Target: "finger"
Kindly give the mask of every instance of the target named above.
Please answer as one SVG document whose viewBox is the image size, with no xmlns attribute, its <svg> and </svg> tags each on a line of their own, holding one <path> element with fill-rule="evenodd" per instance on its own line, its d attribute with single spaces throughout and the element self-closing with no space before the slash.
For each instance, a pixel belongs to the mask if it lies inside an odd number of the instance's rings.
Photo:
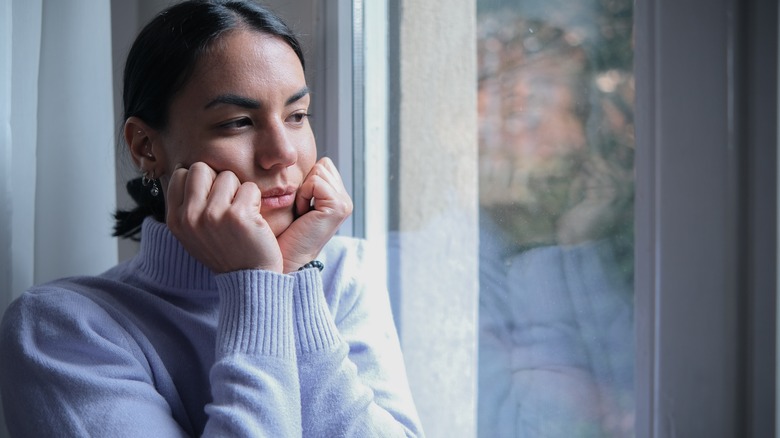
<svg viewBox="0 0 780 438">
<path fill-rule="evenodd" d="M 255 183 L 249 182 L 245 182 L 238 187 L 233 201 L 233 205 L 253 216 L 251 217 L 260 217 L 260 211 L 262 200 L 261 192 Z"/>
<path fill-rule="evenodd" d="M 318 161 L 309 173 L 311 175 L 319 175 L 322 179 L 326 181 L 330 181 L 336 179 L 340 180 L 340 175 L 338 171 L 332 161 L 329 158 L 325 157 Z"/>
<path fill-rule="evenodd" d="M 336 167 L 332 160 L 328 157 L 322 157 L 322 158 L 318 160 L 317 164 L 318 164 L 328 169 L 338 172 Z"/>
<path fill-rule="evenodd" d="M 328 180 L 327 175 L 320 172 L 310 178 L 312 198 L 316 201 L 324 201 L 330 199 L 338 198 L 339 194 L 337 185 L 333 184 L 333 181 Z"/>
<path fill-rule="evenodd" d="M 328 157 L 322 157 L 317 164 L 314 169 L 317 175 L 322 176 L 323 181 L 333 186 L 336 191 L 341 193 L 345 193 L 346 189 L 344 185 L 343 180 L 335 164 Z"/>
<path fill-rule="evenodd" d="M 327 196 L 330 191 L 326 190 L 330 187 L 337 193 L 346 192 L 341 176 L 334 164 L 329 158 L 323 158 L 317 163 L 313 167 L 307 176 L 306 182 L 310 183 L 312 191 L 312 195 L 315 199 Z"/>
<path fill-rule="evenodd" d="M 189 211 L 200 211 L 204 208 L 212 186 L 216 177 L 216 172 L 203 162 L 196 162 L 190 166 L 185 183 L 184 190 L 184 198 L 182 205 Z"/>
<path fill-rule="evenodd" d="M 217 175 L 210 190 L 208 197 L 208 201 L 209 205 L 219 205 L 228 206 L 233 202 L 236 192 L 241 184 L 237 176 L 231 171 L 223 171 Z"/>
<path fill-rule="evenodd" d="M 311 210 L 313 197 L 314 197 L 313 190 L 313 180 L 312 182 L 313 175 L 310 173 L 299 188 L 296 194 L 295 206 L 297 215 L 301 215 Z"/>
<path fill-rule="evenodd" d="M 314 175 L 310 180 L 312 196 L 314 203 L 311 210 L 324 213 L 328 216 L 340 217 L 344 214 L 349 214 L 352 210 L 352 201 L 346 190 L 339 191 L 332 184 L 327 182 L 318 175 Z"/>
<path fill-rule="evenodd" d="M 314 180 L 321 168 L 324 158 L 318 161 L 309 171 L 298 190 L 296 194 L 295 208 L 298 215 L 301 215 L 311 210 L 313 205 L 314 197 Z"/>
<path fill-rule="evenodd" d="M 165 198 L 166 204 L 169 208 L 177 208 L 182 204 L 184 197 L 184 187 L 188 172 L 187 168 L 177 167 L 172 174 L 169 181 Z"/>
<path fill-rule="evenodd" d="M 297 207 L 299 212 L 305 212 L 313 209 L 318 210 L 333 208 L 339 210 L 341 204 L 351 203 L 351 200 L 338 171 L 329 159 L 323 159 L 312 169 L 300 190 L 302 199 L 297 200 Z"/>
<path fill-rule="evenodd" d="M 225 214 L 230 208 L 236 191 L 240 184 L 236 176 L 230 170 L 217 174 L 211 187 L 207 198 L 203 207 L 202 219 L 212 225 L 219 225 Z M 196 207 L 193 207 L 192 213 L 194 213 Z"/>
</svg>

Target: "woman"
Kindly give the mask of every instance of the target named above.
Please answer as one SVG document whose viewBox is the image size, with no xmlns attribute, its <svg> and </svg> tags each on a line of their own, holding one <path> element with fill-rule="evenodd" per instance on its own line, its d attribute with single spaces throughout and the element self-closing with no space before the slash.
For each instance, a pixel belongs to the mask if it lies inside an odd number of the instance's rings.
<svg viewBox="0 0 780 438">
<path fill-rule="evenodd" d="M 411 398 L 386 293 L 368 283 L 370 270 L 361 241 L 333 236 L 353 207 L 334 165 L 326 157 L 315 162 L 316 149 L 308 119 L 309 94 L 304 77 L 302 52 L 296 39 L 279 19 L 253 2 L 237 1 L 188 1 L 168 8 L 142 30 L 128 55 L 124 78 L 125 140 L 133 160 L 143 175 L 143 183 L 127 185 L 140 205 L 132 212 L 119 212 L 116 233 L 129 238 L 141 234 L 139 255 L 99 276 L 64 279 L 32 288 L 8 309 L 0 329 L 0 381 L 7 424 L 13 435 L 28 436 L 402 436 L 422 434 Z"/>
</svg>

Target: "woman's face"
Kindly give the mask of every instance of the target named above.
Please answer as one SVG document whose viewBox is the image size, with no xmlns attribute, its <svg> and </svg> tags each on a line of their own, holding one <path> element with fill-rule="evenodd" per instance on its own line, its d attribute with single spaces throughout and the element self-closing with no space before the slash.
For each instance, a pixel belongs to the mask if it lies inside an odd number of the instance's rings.
<svg viewBox="0 0 780 438">
<path fill-rule="evenodd" d="M 263 194 L 261 213 L 277 236 L 293 222 L 295 193 L 316 161 L 316 146 L 308 118 L 310 97 L 300 61 L 290 46 L 280 38 L 249 30 L 237 30 L 224 35 L 198 62 L 190 80 L 174 98 L 170 106 L 168 126 L 159 135 L 164 156 L 165 176 L 162 184 L 167 185 L 168 177 L 177 166 L 187 166 L 199 161 L 204 162 L 217 172 L 232 171 L 242 183 L 254 182 Z"/>
</svg>

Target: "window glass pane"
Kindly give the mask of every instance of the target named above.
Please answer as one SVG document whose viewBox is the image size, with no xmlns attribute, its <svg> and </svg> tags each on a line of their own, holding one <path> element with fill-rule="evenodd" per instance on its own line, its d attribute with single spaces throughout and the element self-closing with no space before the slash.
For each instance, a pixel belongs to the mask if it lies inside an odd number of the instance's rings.
<svg viewBox="0 0 780 438">
<path fill-rule="evenodd" d="M 480 436 L 633 436 L 634 429 L 633 210 L 634 98 L 631 0 L 478 0 L 478 71 L 480 222 L 480 321 L 478 427 Z"/>
</svg>

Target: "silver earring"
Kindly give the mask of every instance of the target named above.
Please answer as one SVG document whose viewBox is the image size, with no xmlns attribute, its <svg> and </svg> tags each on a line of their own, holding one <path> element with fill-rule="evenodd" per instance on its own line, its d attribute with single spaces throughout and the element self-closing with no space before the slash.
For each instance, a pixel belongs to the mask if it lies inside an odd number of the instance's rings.
<svg viewBox="0 0 780 438">
<path fill-rule="evenodd" d="M 142 184 L 145 188 L 151 185 L 150 194 L 155 197 L 159 195 L 159 188 L 153 171 L 151 179 L 148 176 L 148 172 L 144 172 L 142 176 Z"/>
</svg>

